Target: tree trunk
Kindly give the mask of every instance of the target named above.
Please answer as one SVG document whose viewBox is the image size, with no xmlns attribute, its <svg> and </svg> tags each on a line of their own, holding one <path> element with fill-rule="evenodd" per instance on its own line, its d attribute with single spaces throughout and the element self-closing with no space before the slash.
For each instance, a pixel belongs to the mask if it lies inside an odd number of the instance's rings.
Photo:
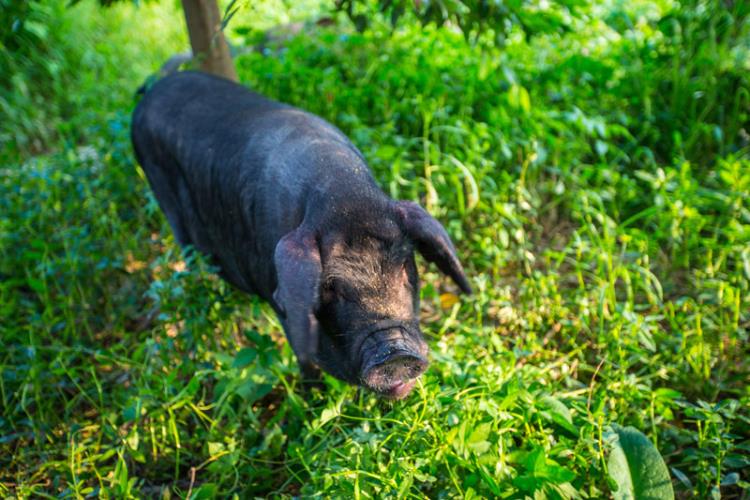
<svg viewBox="0 0 750 500">
<path fill-rule="evenodd" d="M 221 18 L 218 6 L 217 0 L 182 0 L 193 56 L 202 71 L 223 77 L 234 81 L 238 80 L 234 65 L 230 55 L 228 46 L 221 29 Z"/>
</svg>

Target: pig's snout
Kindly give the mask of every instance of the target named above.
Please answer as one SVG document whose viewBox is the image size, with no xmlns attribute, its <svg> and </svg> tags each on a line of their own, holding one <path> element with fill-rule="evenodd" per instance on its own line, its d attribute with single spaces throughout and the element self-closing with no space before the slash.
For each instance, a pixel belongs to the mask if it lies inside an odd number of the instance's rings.
<svg viewBox="0 0 750 500">
<path fill-rule="evenodd" d="M 426 369 L 429 363 L 426 357 L 427 351 L 427 346 L 419 336 L 407 333 L 399 327 L 385 331 L 377 332 L 368 338 L 362 348 L 363 360 L 361 374 L 361 378 L 363 385 L 385 397 L 393 399 L 400 399 L 409 394 L 417 379 Z"/>
<path fill-rule="evenodd" d="M 428 364 L 427 360 L 417 354 L 406 352 L 399 352 L 386 359 L 383 363 L 376 365 L 365 374 L 366 384 L 372 388 L 386 396 L 390 396 L 397 399 L 408 394 L 413 386 L 415 381 L 425 370 Z"/>
</svg>

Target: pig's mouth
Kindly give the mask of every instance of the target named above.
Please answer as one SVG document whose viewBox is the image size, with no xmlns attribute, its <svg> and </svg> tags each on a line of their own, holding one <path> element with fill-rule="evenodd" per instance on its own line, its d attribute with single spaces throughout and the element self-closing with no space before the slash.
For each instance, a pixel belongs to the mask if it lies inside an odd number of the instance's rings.
<svg viewBox="0 0 750 500">
<path fill-rule="evenodd" d="M 391 324 L 375 329 L 367 335 L 360 348 L 362 359 L 360 380 L 363 386 L 388 399 L 401 399 L 407 396 L 415 385 L 417 379 L 427 368 L 428 362 L 426 358 L 427 347 L 420 334 L 402 324 Z"/>
</svg>

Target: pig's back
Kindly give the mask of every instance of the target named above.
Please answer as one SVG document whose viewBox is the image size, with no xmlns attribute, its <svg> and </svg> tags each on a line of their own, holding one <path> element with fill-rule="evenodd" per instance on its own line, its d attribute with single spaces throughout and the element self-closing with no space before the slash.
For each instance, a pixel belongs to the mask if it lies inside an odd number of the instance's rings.
<svg viewBox="0 0 750 500">
<path fill-rule="evenodd" d="M 181 219 L 186 242 L 215 257 L 226 278 L 239 287 L 268 298 L 272 292 L 275 280 L 272 262 L 275 245 L 283 235 L 299 226 L 312 209 L 329 211 L 338 203 L 362 202 L 364 192 L 380 199 L 382 195 L 359 152 L 339 130 L 320 118 L 298 109 L 266 98 L 228 80 L 197 72 L 178 72 L 152 85 L 133 113 L 132 134 L 137 157 L 146 172 L 163 209 L 174 227 L 173 219 Z M 157 183 L 169 185 L 159 190 Z"/>
</svg>

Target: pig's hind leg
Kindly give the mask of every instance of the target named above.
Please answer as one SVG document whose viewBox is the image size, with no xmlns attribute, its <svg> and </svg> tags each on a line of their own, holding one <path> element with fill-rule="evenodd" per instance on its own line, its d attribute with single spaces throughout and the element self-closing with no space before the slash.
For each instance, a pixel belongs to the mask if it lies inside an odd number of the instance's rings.
<svg viewBox="0 0 750 500">
<path fill-rule="evenodd" d="M 185 218 L 181 211 L 180 200 L 176 190 L 182 179 L 169 179 L 164 169 L 150 162 L 144 161 L 142 165 L 158 203 L 162 211 L 165 215 L 176 240 L 183 248 L 193 244 L 185 222 Z"/>
</svg>

